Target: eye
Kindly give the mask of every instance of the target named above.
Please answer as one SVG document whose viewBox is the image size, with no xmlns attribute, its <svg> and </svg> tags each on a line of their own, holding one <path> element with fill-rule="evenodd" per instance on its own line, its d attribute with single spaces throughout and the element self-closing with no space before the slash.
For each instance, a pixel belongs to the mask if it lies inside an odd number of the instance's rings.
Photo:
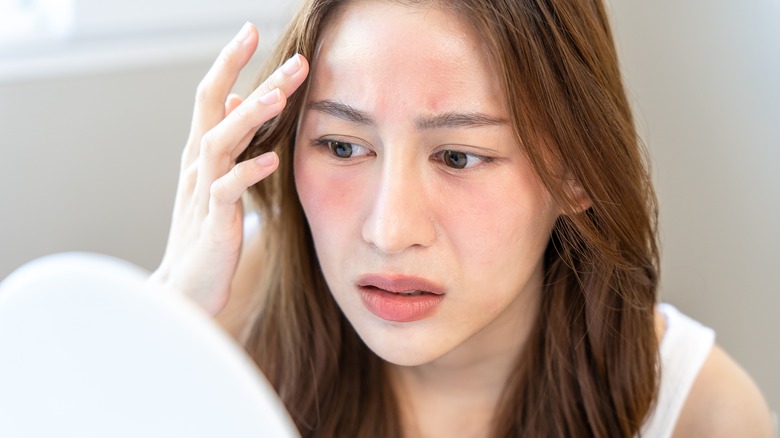
<svg viewBox="0 0 780 438">
<path fill-rule="evenodd" d="M 329 141 L 328 144 L 329 148 L 333 154 L 341 158 L 350 158 L 353 154 L 353 144 L 349 143 L 337 141 Z"/>
<path fill-rule="evenodd" d="M 445 165 L 454 169 L 464 169 L 471 168 L 489 160 L 487 157 L 450 150 L 446 150 L 439 153 L 439 158 Z"/>
<path fill-rule="evenodd" d="M 355 157 L 368 155 L 369 151 L 366 147 L 353 143 L 336 140 L 320 139 L 315 141 L 316 144 L 326 146 L 335 157 L 343 159 L 346 159 Z"/>
</svg>

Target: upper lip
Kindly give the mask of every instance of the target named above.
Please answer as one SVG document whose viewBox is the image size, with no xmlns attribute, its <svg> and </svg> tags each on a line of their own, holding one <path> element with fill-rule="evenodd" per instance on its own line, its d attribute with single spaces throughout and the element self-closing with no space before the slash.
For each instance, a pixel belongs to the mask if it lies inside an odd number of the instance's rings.
<svg viewBox="0 0 780 438">
<path fill-rule="evenodd" d="M 416 291 L 420 291 L 440 295 L 445 292 L 442 286 L 430 280 L 421 277 L 392 274 L 367 274 L 359 277 L 356 284 L 360 287 L 373 287 L 396 293 Z"/>
</svg>

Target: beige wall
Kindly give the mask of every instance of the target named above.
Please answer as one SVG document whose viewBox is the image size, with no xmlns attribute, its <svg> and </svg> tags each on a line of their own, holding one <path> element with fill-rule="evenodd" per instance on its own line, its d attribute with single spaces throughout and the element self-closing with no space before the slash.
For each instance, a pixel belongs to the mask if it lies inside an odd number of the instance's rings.
<svg viewBox="0 0 780 438">
<path fill-rule="evenodd" d="M 159 261 L 165 241 L 175 187 L 179 153 L 187 133 L 193 90 L 206 66 L 205 62 L 148 69 L 69 77 L 0 85 L 0 174 L 3 182 L 0 191 L 0 278 L 4 276 L 21 263 L 47 253 L 70 250 L 96 251 L 117 255 L 149 268 Z"/>
<path fill-rule="evenodd" d="M 719 342 L 752 373 L 776 409 L 780 409 L 780 342 L 780 282 L 776 273 L 780 266 L 780 48 L 780 6 L 773 0 L 664 1 L 634 2 L 612 0 L 614 23 L 632 100 L 636 102 L 638 120 L 650 151 L 660 200 L 663 247 L 663 298 L 717 330 Z M 0 278 L 28 259 L 53 252 L 69 250 L 97 251 L 122 257 L 152 269 L 162 254 L 175 187 L 178 158 L 188 128 L 193 89 L 215 53 L 206 50 L 200 55 L 136 66 L 127 65 L 64 75 L 46 72 L 38 80 L 0 83 L 0 259 Z"/>
<path fill-rule="evenodd" d="M 662 259 L 662 297 L 717 331 L 717 341 L 755 377 L 776 411 L 780 409 L 780 276 L 780 68 L 780 2 L 769 0 L 732 1 L 728 0 L 660 0 L 643 2 L 611 0 L 613 22 L 630 94 L 635 103 L 637 120 L 650 151 L 661 211 Z"/>
</svg>

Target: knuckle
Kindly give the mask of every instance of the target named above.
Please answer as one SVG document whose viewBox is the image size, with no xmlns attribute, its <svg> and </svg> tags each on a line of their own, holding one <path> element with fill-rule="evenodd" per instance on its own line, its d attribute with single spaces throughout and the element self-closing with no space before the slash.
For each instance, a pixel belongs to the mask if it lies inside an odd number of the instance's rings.
<svg viewBox="0 0 780 438">
<path fill-rule="evenodd" d="M 191 162 L 195 158 L 197 158 L 197 154 L 199 149 L 199 138 L 201 137 L 196 126 L 193 126 L 181 154 L 181 165 L 183 166 Z"/>
<path fill-rule="evenodd" d="M 236 44 L 229 44 L 223 48 L 215 61 L 215 66 L 223 66 L 230 65 L 234 58 L 237 51 L 237 47 Z"/>
<path fill-rule="evenodd" d="M 241 166 L 233 166 L 229 172 L 222 177 L 214 181 L 210 187 L 210 193 L 212 200 L 219 204 L 229 203 L 234 201 L 234 196 L 238 189 L 243 183 L 243 174 Z"/>
<path fill-rule="evenodd" d="M 234 165 L 236 166 L 233 166 L 230 172 L 232 177 L 234 181 L 238 182 L 242 182 L 243 181 L 243 177 L 242 166 L 238 165 Z"/>
<path fill-rule="evenodd" d="M 180 165 L 180 169 L 184 169 L 186 165 L 192 161 L 194 157 L 194 153 L 192 144 L 189 141 L 182 150 L 179 163 Z"/>
<path fill-rule="evenodd" d="M 197 182 L 198 172 L 197 165 L 193 164 L 190 164 L 182 168 L 181 175 L 181 182 L 182 186 L 186 191 L 190 191 L 194 190 Z"/>
<path fill-rule="evenodd" d="M 201 153 L 208 155 L 212 155 L 215 150 L 217 146 L 215 136 L 211 130 L 202 136 L 200 143 L 200 147 Z"/>
<path fill-rule="evenodd" d="M 191 150 L 192 152 L 191 146 L 188 144 L 183 151 L 181 155 L 180 162 L 180 172 L 182 173 L 187 170 L 190 164 L 193 160 Z"/>
<path fill-rule="evenodd" d="M 196 102 L 201 102 L 209 100 L 211 93 L 210 86 L 210 82 L 207 77 L 200 81 L 196 88 L 195 96 Z"/>
<path fill-rule="evenodd" d="M 236 107 L 233 112 L 234 112 L 235 116 L 238 120 L 243 120 L 249 118 L 251 114 L 251 110 L 250 109 L 247 105 L 243 104 L 241 104 Z"/>
<path fill-rule="evenodd" d="M 210 195 L 213 201 L 221 202 L 225 196 L 226 189 L 224 180 L 220 179 L 216 179 L 210 186 Z"/>
<path fill-rule="evenodd" d="M 279 87 L 282 83 L 284 79 L 280 71 L 276 71 L 266 80 L 264 89 L 262 94 L 265 94 Z"/>
</svg>

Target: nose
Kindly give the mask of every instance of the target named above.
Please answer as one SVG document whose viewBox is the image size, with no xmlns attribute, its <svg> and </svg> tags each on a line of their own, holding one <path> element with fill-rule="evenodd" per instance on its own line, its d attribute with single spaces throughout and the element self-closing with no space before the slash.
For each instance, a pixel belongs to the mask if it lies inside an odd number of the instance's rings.
<svg viewBox="0 0 780 438">
<path fill-rule="evenodd" d="M 436 229 L 429 192 L 430 188 L 425 186 L 425 179 L 416 167 L 399 163 L 385 162 L 381 169 L 380 175 L 373 191 L 374 196 L 362 228 L 362 239 L 384 254 L 398 254 L 410 248 L 430 246 L 436 240 Z"/>
</svg>

